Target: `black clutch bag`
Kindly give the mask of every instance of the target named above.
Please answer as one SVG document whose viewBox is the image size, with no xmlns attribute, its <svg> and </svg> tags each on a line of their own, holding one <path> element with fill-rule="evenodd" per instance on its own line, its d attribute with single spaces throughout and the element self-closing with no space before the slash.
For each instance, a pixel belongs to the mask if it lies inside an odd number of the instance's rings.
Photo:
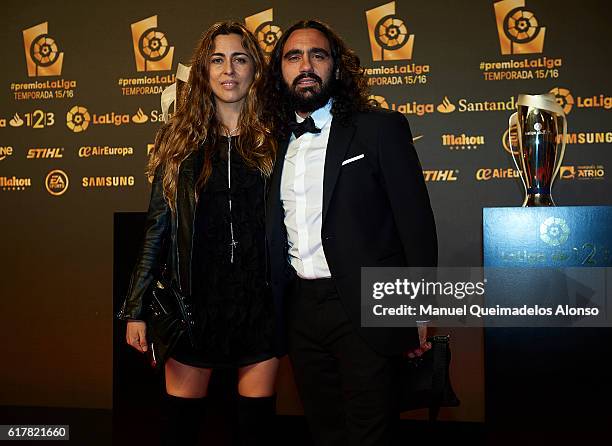
<svg viewBox="0 0 612 446">
<path fill-rule="evenodd" d="M 148 291 L 149 295 L 149 305 L 147 318 L 148 336 L 153 365 L 162 364 L 164 363 L 168 355 L 183 335 L 187 335 L 191 338 L 191 331 L 186 319 L 185 314 L 187 310 L 179 293 L 171 286 L 166 284 L 160 280 L 156 280 Z"/>
<path fill-rule="evenodd" d="M 449 371 L 451 355 L 448 335 L 428 337 L 428 341 L 432 344 L 432 348 L 417 358 L 401 358 L 399 367 L 401 392 L 400 399 L 400 411 L 405 411 L 423 408 L 429 408 L 429 420 L 434 421 L 437 417 L 440 407 L 458 407 L 460 403 L 451 385 Z"/>
</svg>

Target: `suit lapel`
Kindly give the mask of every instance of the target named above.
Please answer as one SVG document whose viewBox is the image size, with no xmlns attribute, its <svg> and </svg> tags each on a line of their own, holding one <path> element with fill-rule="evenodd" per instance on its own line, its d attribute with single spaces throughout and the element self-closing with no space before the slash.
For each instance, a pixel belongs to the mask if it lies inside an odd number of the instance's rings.
<svg viewBox="0 0 612 446">
<path fill-rule="evenodd" d="M 322 220 L 324 223 L 329 206 L 341 167 L 355 130 L 354 126 L 350 124 L 346 125 L 341 124 L 338 120 L 334 119 L 332 121 L 326 153 L 324 172 L 323 189 L 323 203 Z"/>
</svg>

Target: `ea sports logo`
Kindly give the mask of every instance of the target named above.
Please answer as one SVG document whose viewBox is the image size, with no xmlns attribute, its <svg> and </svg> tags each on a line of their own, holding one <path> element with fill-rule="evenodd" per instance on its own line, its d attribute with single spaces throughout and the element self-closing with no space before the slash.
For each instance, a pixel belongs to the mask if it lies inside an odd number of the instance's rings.
<svg viewBox="0 0 612 446">
<path fill-rule="evenodd" d="M 68 188 L 69 180 L 67 174 L 61 170 L 56 169 L 48 173 L 45 179 L 45 185 L 46 189 L 51 195 L 55 196 L 59 196 L 64 194 Z"/>
<path fill-rule="evenodd" d="M 69 111 L 66 116 L 66 124 L 69 129 L 76 133 L 81 132 L 87 129 L 91 120 L 90 115 L 88 111 L 85 107 L 78 106 L 74 106 Z"/>
</svg>

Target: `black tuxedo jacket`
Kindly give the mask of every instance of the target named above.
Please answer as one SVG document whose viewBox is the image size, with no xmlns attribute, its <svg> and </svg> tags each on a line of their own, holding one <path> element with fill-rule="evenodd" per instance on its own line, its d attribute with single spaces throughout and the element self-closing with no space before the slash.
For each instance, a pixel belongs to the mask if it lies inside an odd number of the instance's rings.
<svg viewBox="0 0 612 446">
<path fill-rule="evenodd" d="M 409 124 L 402 114 L 381 109 L 373 109 L 352 115 L 351 122 L 345 125 L 333 118 L 326 154 L 323 185 L 323 201 L 321 238 L 325 256 L 342 303 L 355 329 L 374 350 L 384 355 L 394 355 L 418 345 L 417 328 L 362 328 L 360 322 L 360 302 L 361 266 L 387 267 L 437 266 L 437 241 L 435 223 L 421 167 L 413 143 Z M 280 184 L 288 140 L 279 142 L 277 160 L 270 182 L 267 204 L 266 220 L 272 288 L 277 311 L 277 321 L 283 321 L 283 302 L 286 297 L 287 285 L 294 272 L 288 261 L 288 250 L 283 208 L 280 198 Z M 361 155 L 360 159 L 342 165 L 343 161 Z"/>
</svg>

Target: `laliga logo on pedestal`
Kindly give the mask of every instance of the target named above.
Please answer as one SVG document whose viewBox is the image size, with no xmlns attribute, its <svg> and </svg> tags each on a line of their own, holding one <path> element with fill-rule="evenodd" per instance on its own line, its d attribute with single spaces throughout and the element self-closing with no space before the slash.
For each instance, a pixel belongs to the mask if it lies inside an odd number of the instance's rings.
<svg viewBox="0 0 612 446">
<path fill-rule="evenodd" d="M 52 37 L 48 35 L 48 21 L 22 31 L 23 37 L 28 77 L 47 76 L 57 76 L 61 75 L 64 53 L 59 51 L 58 45 Z"/>
<path fill-rule="evenodd" d="M 564 243 L 568 240 L 570 233 L 569 227 L 563 218 L 549 217 L 540 226 L 540 239 L 547 244 L 554 246 L 558 246 Z"/>
<path fill-rule="evenodd" d="M 171 70 L 174 50 L 174 47 L 170 46 L 167 38 L 164 32 L 160 31 L 157 27 L 157 14 L 138 22 L 131 24 L 134 53 L 137 71 L 158 71 Z"/>
<path fill-rule="evenodd" d="M 410 34 L 404 20 L 395 15 L 395 3 L 394 1 L 366 11 L 366 17 L 373 61 L 394 60 L 412 59 L 414 41 L 414 34 Z"/>
<path fill-rule="evenodd" d="M 502 55 L 541 53 L 543 50 L 545 34 L 545 28 L 540 26 L 534 13 L 525 8 L 525 0 L 503 0 L 494 3 L 494 7 L 501 50 Z"/>
<path fill-rule="evenodd" d="M 282 34 L 281 28 L 273 23 L 273 8 L 271 8 L 245 18 L 245 27 L 254 34 L 261 48 L 266 55 L 270 55 L 276 43 L 280 38 Z"/>
</svg>

